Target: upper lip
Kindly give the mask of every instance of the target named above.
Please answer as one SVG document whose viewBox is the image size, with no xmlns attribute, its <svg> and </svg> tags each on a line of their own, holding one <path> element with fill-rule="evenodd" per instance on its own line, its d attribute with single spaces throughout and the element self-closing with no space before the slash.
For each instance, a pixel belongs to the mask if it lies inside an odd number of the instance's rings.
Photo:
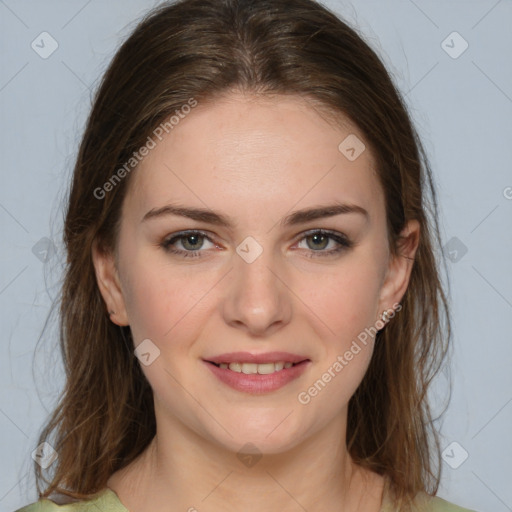
<svg viewBox="0 0 512 512">
<path fill-rule="evenodd" d="M 270 352 L 258 354 L 254 354 L 249 352 L 233 352 L 211 357 L 205 358 L 204 361 L 212 362 L 216 364 L 225 363 L 254 363 L 258 364 L 282 362 L 287 362 L 298 363 L 310 359 L 301 355 L 284 352 Z"/>
</svg>

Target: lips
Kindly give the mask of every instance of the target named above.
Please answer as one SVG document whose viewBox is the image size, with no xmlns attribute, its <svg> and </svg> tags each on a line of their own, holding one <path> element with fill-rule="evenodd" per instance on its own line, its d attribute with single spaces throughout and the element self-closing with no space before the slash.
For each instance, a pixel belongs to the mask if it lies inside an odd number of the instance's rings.
<svg viewBox="0 0 512 512">
<path fill-rule="evenodd" d="M 209 370 L 222 382 L 235 390 L 251 394 L 261 394 L 276 391 L 302 376 L 312 363 L 310 359 L 303 355 L 286 352 L 269 352 L 260 354 L 248 352 L 232 352 L 204 358 L 203 360 Z"/>
<path fill-rule="evenodd" d="M 289 362 L 291 366 L 280 369 L 274 368 L 274 371 L 268 372 L 266 368 L 262 373 L 262 367 L 271 366 L 275 365 L 272 363 L 252 363 L 244 362 L 242 365 L 242 371 L 232 370 L 231 366 L 238 366 L 236 362 L 230 363 L 228 368 L 225 367 L 227 363 L 221 363 L 217 364 L 210 361 L 204 361 L 205 365 L 212 374 L 220 381 L 231 388 L 241 392 L 252 394 L 262 394 L 276 391 L 302 376 L 305 373 L 312 363 L 308 358 L 293 364 Z M 262 354 L 254 357 L 261 360 L 264 356 L 267 360 L 282 357 L 283 354 L 277 355 Z M 254 367 L 257 367 L 257 373 L 254 372 Z M 238 353 L 235 358 L 241 357 Z M 224 354 L 220 358 L 227 357 Z M 248 354 L 244 354 L 245 359 Z M 289 353 L 286 357 L 290 357 Z"/>
</svg>

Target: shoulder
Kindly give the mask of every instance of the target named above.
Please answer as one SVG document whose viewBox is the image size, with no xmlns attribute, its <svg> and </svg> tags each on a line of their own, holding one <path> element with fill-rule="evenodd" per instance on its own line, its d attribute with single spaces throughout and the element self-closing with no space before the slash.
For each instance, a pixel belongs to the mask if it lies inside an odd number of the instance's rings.
<svg viewBox="0 0 512 512">
<path fill-rule="evenodd" d="M 478 512 L 476 510 L 464 508 L 437 496 L 432 496 L 420 491 L 416 496 L 412 505 L 412 512 Z M 382 506 L 380 512 L 398 512 L 398 510 L 390 498 L 387 492 L 384 493 Z"/>
<path fill-rule="evenodd" d="M 415 509 L 419 512 L 478 512 L 471 509 L 464 508 L 437 496 L 430 496 L 424 495 L 419 497 L 417 509 Z"/>
<path fill-rule="evenodd" d="M 99 509 L 102 512 L 129 512 L 122 504 L 115 493 L 107 487 L 87 500 L 79 501 L 75 501 L 70 503 L 62 504 L 57 503 L 48 498 L 44 498 L 17 510 L 14 512 L 98 512 Z"/>
</svg>

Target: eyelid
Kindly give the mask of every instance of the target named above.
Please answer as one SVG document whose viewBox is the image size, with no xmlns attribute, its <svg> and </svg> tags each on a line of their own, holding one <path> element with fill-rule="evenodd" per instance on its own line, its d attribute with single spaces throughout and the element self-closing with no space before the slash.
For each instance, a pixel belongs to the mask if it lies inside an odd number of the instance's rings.
<svg viewBox="0 0 512 512">
<path fill-rule="evenodd" d="M 308 236 L 316 234 L 321 234 L 331 236 L 334 238 L 339 237 L 347 242 L 351 242 L 348 236 L 342 232 L 337 231 L 323 228 L 313 228 L 300 233 L 297 235 L 297 239 L 300 241 Z"/>
</svg>

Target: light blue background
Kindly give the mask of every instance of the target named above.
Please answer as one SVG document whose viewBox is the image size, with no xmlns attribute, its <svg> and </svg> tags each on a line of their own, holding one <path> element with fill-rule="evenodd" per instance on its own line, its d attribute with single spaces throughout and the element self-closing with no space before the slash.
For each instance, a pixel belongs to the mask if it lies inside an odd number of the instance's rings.
<svg viewBox="0 0 512 512">
<path fill-rule="evenodd" d="M 444 461 L 440 497 L 479 511 L 503 512 L 512 510 L 512 369 L 512 274 L 510 264 L 512 260 L 512 2 L 508 0 L 461 1 L 362 0 L 350 2 L 332 0 L 325 3 L 340 14 L 379 52 L 406 98 L 429 155 L 438 186 L 443 244 L 456 237 L 468 250 L 457 262 L 448 261 L 453 313 L 452 399 L 442 422 L 443 449 L 456 442 L 450 463 L 466 451 L 470 455 L 456 470 Z M 36 499 L 31 458 L 43 420 L 53 406 L 63 383 L 55 325 L 34 350 L 60 281 L 63 258 L 61 236 L 62 202 L 93 92 L 100 77 L 121 40 L 126 38 L 140 16 L 155 4 L 148 0 L 112 1 L 47 1 L 0 0 L 0 37 L 2 48 L 0 75 L 1 177 L 0 202 L 1 250 L 0 294 L 2 349 L 0 361 L 0 511 L 11 511 Z M 40 57 L 30 45 L 45 30 L 58 42 L 58 48 L 47 60 Z M 56 252 L 44 264 L 31 250 L 44 236 L 54 241 Z M 445 374 L 440 374 L 434 395 L 441 396 L 446 386 Z M 470 46 L 457 58 L 451 57 L 463 48 L 464 40 Z M 462 38 L 451 36 L 442 48 L 442 42 L 455 30 Z M 436 412 L 443 404 L 436 399 Z"/>
</svg>

